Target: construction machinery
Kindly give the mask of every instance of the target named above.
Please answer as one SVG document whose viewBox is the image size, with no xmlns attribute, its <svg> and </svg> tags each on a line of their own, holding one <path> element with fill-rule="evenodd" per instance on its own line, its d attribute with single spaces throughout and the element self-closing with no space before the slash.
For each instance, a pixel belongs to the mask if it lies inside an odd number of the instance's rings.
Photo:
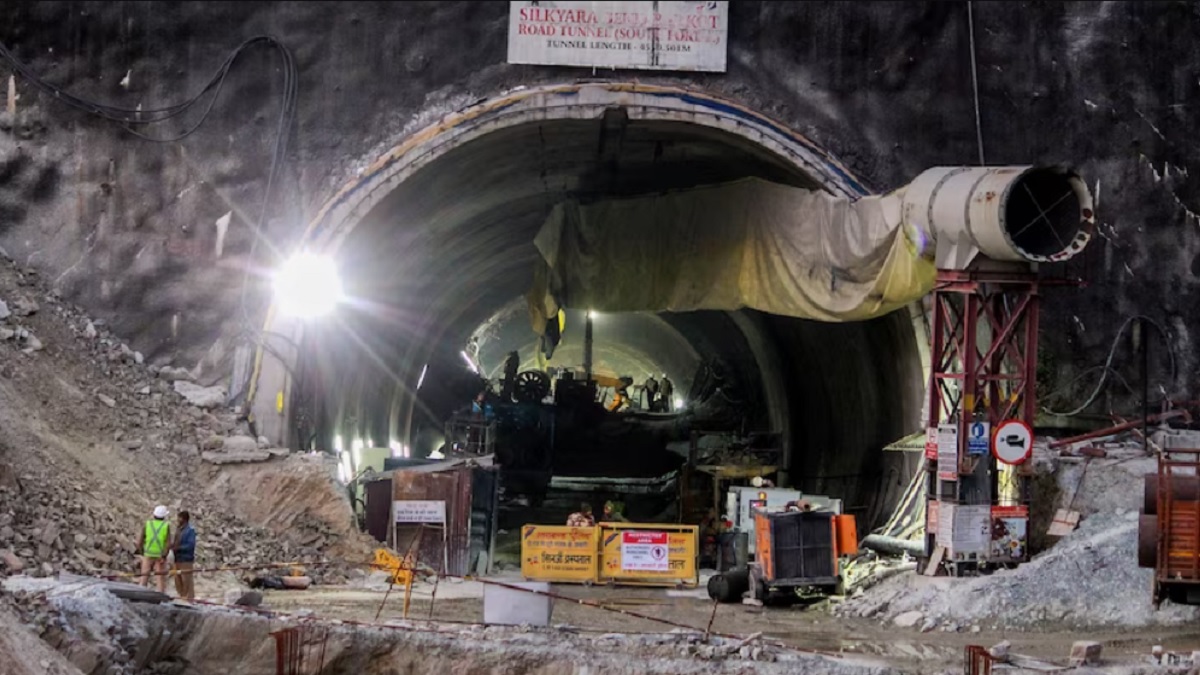
<svg viewBox="0 0 1200 675">
<path fill-rule="evenodd" d="M 806 495 L 795 489 L 768 487 L 757 487 L 752 486 L 730 486 L 726 494 L 725 520 L 730 522 L 734 531 L 748 533 L 749 554 L 754 555 L 757 549 L 757 514 L 761 511 L 783 511 L 791 504 L 807 503 L 811 508 L 838 513 L 842 510 L 842 500 L 816 495 Z"/>
<path fill-rule="evenodd" d="M 1156 607 L 1165 599 L 1178 604 L 1200 604 L 1200 449 L 1179 449 L 1167 447 L 1159 454 L 1157 473 L 1146 475 L 1144 481 L 1144 502 L 1139 522 L 1138 543 L 1138 566 L 1155 569 L 1151 597 Z"/>
<path fill-rule="evenodd" d="M 709 597 L 722 602 L 737 602 L 748 592 L 750 598 L 766 604 L 793 599 L 813 593 L 828 595 L 840 592 L 842 583 L 842 571 L 845 561 L 859 551 L 855 516 L 826 511 L 794 510 L 774 513 L 757 509 L 754 513 L 755 525 L 756 557 L 746 567 L 711 577 L 708 586 Z"/>
</svg>

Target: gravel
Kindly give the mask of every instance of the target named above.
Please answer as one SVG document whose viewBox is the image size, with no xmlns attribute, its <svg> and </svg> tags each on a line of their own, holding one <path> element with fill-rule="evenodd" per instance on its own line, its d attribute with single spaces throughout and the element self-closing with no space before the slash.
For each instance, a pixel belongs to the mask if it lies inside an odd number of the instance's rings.
<svg viewBox="0 0 1200 675">
<path fill-rule="evenodd" d="M 1001 629 L 1028 630 L 1050 625 L 1060 628 L 1127 627 L 1182 624 L 1200 619 L 1200 610 L 1165 603 L 1157 612 L 1150 601 L 1151 570 L 1136 566 L 1137 511 L 1100 512 L 1086 519 L 1076 531 L 1033 560 L 1016 568 L 973 578 L 929 578 L 910 573 L 889 579 L 871 590 L 836 607 L 839 615 L 869 617 L 915 626 L 912 612 L 942 624 L 984 624 Z"/>
</svg>

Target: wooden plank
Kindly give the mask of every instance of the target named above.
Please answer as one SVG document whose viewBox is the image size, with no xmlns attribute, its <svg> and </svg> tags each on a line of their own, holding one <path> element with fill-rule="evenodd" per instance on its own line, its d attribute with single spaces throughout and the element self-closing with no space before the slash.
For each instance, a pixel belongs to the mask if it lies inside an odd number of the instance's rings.
<svg viewBox="0 0 1200 675">
<path fill-rule="evenodd" d="M 941 563 L 945 555 L 946 551 L 945 547 L 941 545 L 937 545 L 932 554 L 928 563 L 922 573 L 925 576 L 936 576 Z"/>
<path fill-rule="evenodd" d="M 1053 521 L 1047 531 L 1048 536 L 1062 537 L 1067 535 L 1074 531 L 1078 526 L 1080 518 L 1080 512 L 1064 509 L 1060 509 L 1056 511 Z"/>
</svg>

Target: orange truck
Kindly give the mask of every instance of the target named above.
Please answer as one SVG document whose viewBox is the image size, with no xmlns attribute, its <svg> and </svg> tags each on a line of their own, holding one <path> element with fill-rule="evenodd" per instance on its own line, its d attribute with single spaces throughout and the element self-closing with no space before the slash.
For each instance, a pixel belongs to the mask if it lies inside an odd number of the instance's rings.
<svg viewBox="0 0 1200 675">
<path fill-rule="evenodd" d="M 833 594 L 839 593 L 842 585 L 842 567 L 845 559 L 858 553 L 858 540 L 855 516 L 818 511 L 793 511 L 777 512 L 755 511 L 755 533 L 756 543 L 755 560 L 745 568 L 714 576 L 708 584 L 709 596 L 722 602 L 737 602 L 749 590 L 749 597 L 767 604 L 780 600 L 796 598 L 802 592 Z"/>
<path fill-rule="evenodd" d="M 1200 604 L 1200 449 L 1183 449 L 1167 448 L 1160 454 L 1156 473 L 1146 475 L 1144 481 L 1144 502 L 1139 522 L 1138 541 L 1138 561 L 1140 566 L 1154 569 L 1152 598 L 1156 607 L 1165 599 L 1178 604 Z"/>
</svg>

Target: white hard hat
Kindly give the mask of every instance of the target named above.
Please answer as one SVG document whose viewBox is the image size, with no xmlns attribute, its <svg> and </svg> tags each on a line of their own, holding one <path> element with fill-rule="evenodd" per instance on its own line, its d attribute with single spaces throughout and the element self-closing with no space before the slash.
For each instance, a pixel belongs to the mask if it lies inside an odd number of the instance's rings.
<svg viewBox="0 0 1200 675">
<path fill-rule="evenodd" d="M 761 476 L 754 476 L 751 481 L 753 487 L 762 487 L 764 481 Z"/>
<path fill-rule="evenodd" d="M 167 507 L 159 505 L 155 507 L 153 512 L 153 516 L 158 519 L 166 519 L 169 513 Z"/>
</svg>

